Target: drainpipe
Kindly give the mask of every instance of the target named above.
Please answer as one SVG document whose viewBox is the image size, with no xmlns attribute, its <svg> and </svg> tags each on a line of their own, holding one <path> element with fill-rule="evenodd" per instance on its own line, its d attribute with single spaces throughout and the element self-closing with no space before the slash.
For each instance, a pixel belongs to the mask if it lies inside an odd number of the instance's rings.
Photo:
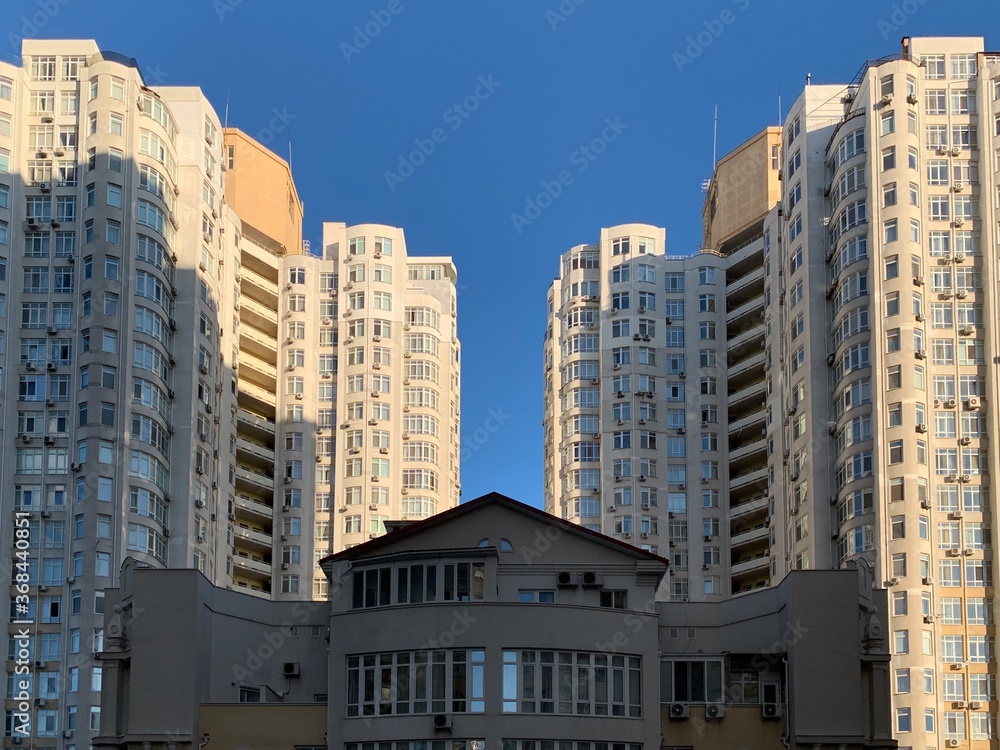
<svg viewBox="0 0 1000 750">
<path fill-rule="evenodd" d="M 790 710 L 786 710 L 784 719 L 785 721 L 785 731 L 780 740 L 787 750 L 791 750 L 790 741 Z M 789 673 L 789 669 L 787 656 L 783 656 L 782 660 L 784 668 L 784 672 L 786 695 L 790 694 Z M 788 705 L 788 701 L 786 701 L 786 708 Z"/>
</svg>

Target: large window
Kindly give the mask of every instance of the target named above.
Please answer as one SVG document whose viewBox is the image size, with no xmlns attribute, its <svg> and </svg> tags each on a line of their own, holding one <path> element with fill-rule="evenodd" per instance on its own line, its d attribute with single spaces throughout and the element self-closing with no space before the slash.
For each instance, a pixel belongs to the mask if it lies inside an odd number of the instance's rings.
<svg viewBox="0 0 1000 750">
<path fill-rule="evenodd" d="M 435 713 L 484 713 L 485 651 L 473 650 L 440 650 L 353 655 L 347 657 L 347 717 Z"/>
<path fill-rule="evenodd" d="M 484 595 L 484 564 L 477 562 L 402 565 L 394 567 L 380 567 L 354 572 L 352 602 L 354 608 L 368 608 L 398 604 L 443 601 L 470 601 L 482 600 Z"/>
<path fill-rule="evenodd" d="M 535 650 L 504 650 L 503 655 L 503 713 L 571 714 L 641 718 L 641 657 L 621 654 Z"/>
</svg>

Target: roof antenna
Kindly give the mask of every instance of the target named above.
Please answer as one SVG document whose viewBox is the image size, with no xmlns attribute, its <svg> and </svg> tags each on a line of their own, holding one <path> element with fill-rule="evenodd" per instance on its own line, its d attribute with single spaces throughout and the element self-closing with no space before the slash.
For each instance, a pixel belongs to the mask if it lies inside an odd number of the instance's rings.
<svg viewBox="0 0 1000 750">
<path fill-rule="evenodd" d="M 718 122 L 718 105 L 716 102 L 714 113 L 713 143 L 713 173 L 717 163 L 717 144 Z"/>
<path fill-rule="evenodd" d="M 717 161 L 717 143 L 718 121 L 718 106 L 716 103 L 714 111 L 713 140 L 713 169 L 712 173 L 714 178 L 714 174 Z M 713 177 L 702 180 L 701 187 L 702 191 L 706 192 L 710 189 Z"/>
<path fill-rule="evenodd" d="M 230 91 L 231 90 L 227 89 L 227 94 L 225 107 L 224 114 L 224 128 L 228 128 L 229 107 L 230 101 Z"/>
<path fill-rule="evenodd" d="M 777 126 L 780 127 L 782 126 L 782 117 L 783 119 L 782 108 L 781 95 L 779 90 L 778 97 L 778 115 Z"/>
</svg>

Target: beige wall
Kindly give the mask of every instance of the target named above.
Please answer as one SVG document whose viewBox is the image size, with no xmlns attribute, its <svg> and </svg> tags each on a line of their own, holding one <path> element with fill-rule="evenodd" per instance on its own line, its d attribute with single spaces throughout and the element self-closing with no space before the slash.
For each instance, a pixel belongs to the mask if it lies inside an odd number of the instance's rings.
<svg viewBox="0 0 1000 750">
<path fill-rule="evenodd" d="M 781 128 L 769 127 L 720 159 L 716 167 L 703 210 L 703 248 L 722 251 L 721 245 L 758 222 L 781 198 L 781 184 L 772 160 L 780 154 Z"/>
<path fill-rule="evenodd" d="M 224 132 L 227 159 L 232 149 L 232 162 L 226 182 L 226 200 L 249 226 L 266 236 L 282 244 L 285 252 L 294 254 L 301 250 L 303 207 L 299 200 L 288 163 L 238 129 L 226 128 Z"/>
<path fill-rule="evenodd" d="M 326 746 L 327 742 L 325 732 L 326 706 L 322 704 L 312 705 L 223 704 L 202 706 L 200 717 L 201 737 L 208 735 L 209 741 L 204 750 L 226 750 L 244 745 L 251 741 L 254 750 L 285 750 L 293 745 Z"/>
</svg>

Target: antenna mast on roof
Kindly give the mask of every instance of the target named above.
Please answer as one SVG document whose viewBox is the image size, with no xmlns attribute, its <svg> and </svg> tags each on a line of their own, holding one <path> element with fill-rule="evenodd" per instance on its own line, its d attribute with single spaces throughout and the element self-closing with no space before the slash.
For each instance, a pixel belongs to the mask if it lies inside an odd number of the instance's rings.
<svg viewBox="0 0 1000 750">
<path fill-rule="evenodd" d="M 230 91 L 231 90 L 227 89 L 227 95 L 224 113 L 224 128 L 228 128 L 229 105 L 230 101 Z"/>
<path fill-rule="evenodd" d="M 716 103 L 714 111 L 713 140 L 713 156 L 712 160 L 713 164 L 713 178 L 717 160 L 717 143 L 718 121 L 718 106 Z M 710 189 L 712 181 L 712 177 L 702 180 L 701 187 L 702 191 L 706 192 Z"/>
<path fill-rule="evenodd" d="M 715 105 L 714 116 L 713 141 L 713 173 L 717 163 L 717 144 L 718 122 L 718 104 Z"/>
</svg>

